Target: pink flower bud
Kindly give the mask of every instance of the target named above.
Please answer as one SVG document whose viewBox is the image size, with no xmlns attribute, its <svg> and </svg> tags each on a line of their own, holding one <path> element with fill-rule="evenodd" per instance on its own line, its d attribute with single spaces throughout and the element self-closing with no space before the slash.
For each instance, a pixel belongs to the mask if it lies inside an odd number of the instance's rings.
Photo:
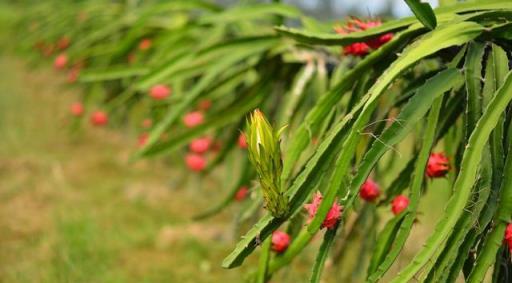
<svg viewBox="0 0 512 283">
<path fill-rule="evenodd" d="M 391 209 L 393 213 L 393 214 L 397 215 L 404 211 L 408 206 L 409 204 L 409 200 L 407 196 L 403 195 L 397 195 L 392 201 L 392 205 Z"/>
<path fill-rule="evenodd" d="M 238 142 L 238 146 L 243 149 L 246 149 L 248 146 L 246 137 L 244 133 L 242 133 L 239 135 Z"/>
<path fill-rule="evenodd" d="M 366 201 L 372 202 L 376 200 L 380 195 L 380 190 L 378 184 L 375 182 L 370 178 L 369 177 L 361 187 L 359 193 L 360 197 Z"/>
<path fill-rule="evenodd" d="M 444 177 L 448 172 L 450 168 L 449 161 L 447 157 L 442 152 L 440 153 L 432 153 L 430 156 L 427 164 L 426 173 L 428 177 L 433 178 Z"/>
<path fill-rule="evenodd" d="M 290 236 L 286 233 L 281 231 L 274 231 L 272 234 L 272 250 L 276 252 L 277 253 L 282 253 L 287 249 L 289 245 L 291 240 Z"/>
<path fill-rule="evenodd" d="M 183 123 L 184 123 L 186 127 L 191 128 L 195 127 L 203 123 L 204 121 L 204 116 L 202 112 L 198 111 L 194 111 L 186 114 L 185 115 L 183 118 Z"/>
<path fill-rule="evenodd" d="M 66 54 L 60 54 L 55 58 L 54 65 L 55 69 L 59 69 L 57 70 L 63 69 L 65 68 L 68 62 L 68 59 Z"/>
<path fill-rule="evenodd" d="M 160 84 L 152 87 L 149 94 L 153 99 L 158 100 L 162 100 L 166 98 L 170 95 L 171 91 L 170 88 L 165 85 Z"/>
<path fill-rule="evenodd" d="M 240 201 L 239 202 L 243 200 L 248 196 L 249 192 L 249 188 L 246 186 L 241 186 L 237 192 L 236 191 L 235 197 L 234 197 L 236 201 Z"/>
<path fill-rule="evenodd" d="M 333 229 L 336 224 L 341 217 L 341 212 L 342 214 L 343 207 L 341 206 L 335 201 L 332 206 L 325 218 L 321 226 L 321 228 Z M 308 224 L 314 218 L 321 203 L 323 198 L 322 194 L 318 191 L 313 197 L 312 203 L 305 205 L 305 208 L 308 212 L 309 217 L 308 220 Z"/>
<path fill-rule="evenodd" d="M 108 117 L 106 113 L 102 111 L 96 111 L 91 114 L 90 119 L 91 124 L 95 126 L 103 126 L 107 124 L 108 122 Z"/>
<path fill-rule="evenodd" d="M 189 147 L 190 151 L 198 154 L 202 154 L 208 151 L 212 143 L 212 139 L 208 137 L 203 137 L 201 138 L 197 138 L 191 141 L 191 142 L 189 145 Z"/>
<path fill-rule="evenodd" d="M 79 102 L 74 102 L 76 103 L 72 103 L 70 107 L 70 111 L 73 116 L 78 117 L 82 115 L 84 111 L 84 109 L 83 104 Z"/>
<path fill-rule="evenodd" d="M 206 161 L 204 157 L 198 154 L 192 153 L 188 153 L 185 158 L 186 164 L 192 171 L 199 172 L 203 170 L 206 166 Z"/>
</svg>

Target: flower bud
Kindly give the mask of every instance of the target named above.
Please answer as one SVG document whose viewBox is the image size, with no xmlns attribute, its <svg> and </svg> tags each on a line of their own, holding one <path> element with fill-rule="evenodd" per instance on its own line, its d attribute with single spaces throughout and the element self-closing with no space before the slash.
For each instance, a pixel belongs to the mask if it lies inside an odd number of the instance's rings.
<svg viewBox="0 0 512 283">
<path fill-rule="evenodd" d="M 288 199 L 281 187 L 281 183 L 282 163 L 280 147 L 280 131 L 275 131 L 267 120 L 262 112 L 258 109 L 253 112 L 248 121 L 247 132 L 246 138 L 248 147 L 248 156 L 250 161 L 255 168 L 258 175 L 262 190 L 266 208 L 270 211 L 273 216 L 279 218 L 284 217 L 288 212 Z"/>
</svg>

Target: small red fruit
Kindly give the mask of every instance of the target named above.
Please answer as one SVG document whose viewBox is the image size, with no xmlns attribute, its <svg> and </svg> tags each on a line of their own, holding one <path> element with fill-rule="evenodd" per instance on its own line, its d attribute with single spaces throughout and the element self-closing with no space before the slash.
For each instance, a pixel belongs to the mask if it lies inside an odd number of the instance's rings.
<svg viewBox="0 0 512 283">
<path fill-rule="evenodd" d="M 249 188 L 246 186 L 241 186 L 237 192 L 236 191 L 235 197 L 234 197 L 236 201 L 241 201 L 245 199 L 248 196 L 249 192 Z"/>
<path fill-rule="evenodd" d="M 74 67 L 69 71 L 68 76 L 68 83 L 72 83 L 76 82 L 79 76 L 80 72 L 80 68 L 76 67 Z"/>
<path fill-rule="evenodd" d="M 140 134 L 138 138 L 138 145 L 139 147 L 143 147 L 147 142 L 149 137 L 149 134 L 145 132 L 141 134 Z"/>
<path fill-rule="evenodd" d="M 152 120 L 149 118 L 147 118 L 143 120 L 142 123 L 142 127 L 147 129 L 150 128 L 151 128 L 152 124 Z"/>
<path fill-rule="evenodd" d="M 204 138 L 199 138 L 192 140 L 189 146 L 190 151 L 198 154 L 202 154 L 208 151 L 212 143 L 212 139 L 208 137 L 202 137 Z"/>
<path fill-rule="evenodd" d="M 366 201 L 372 202 L 377 199 L 380 195 L 380 190 L 378 184 L 373 180 L 369 177 L 361 187 L 359 193 L 360 197 Z"/>
<path fill-rule="evenodd" d="M 277 253 L 282 253 L 287 249 L 289 245 L 291 240 L 290 236 L 286 233 L 281 231 L 274 231 L 272 234 L 272 250 L 276 252 Z"/>
<path fill-rule="evenodd" d="M 198 105 L 198 109 L 201 110 L 205 111 L 209 109 L 210 108 L 212 104 L 211 100 L 207 99 L 205 99 L 200 101 L 199 101 Z"/>
<path fill-rule="evenodd" d="M 333 229 L 336 224 L 341 217 L 341 212 L 342 214 L 343 207 L 341 206 L 335 201 L 332 206 L 325 218 L 321 226 L 321 228 Z M 304 206 L 307 211 L 309 216 L 308 223 L 312 221 L 315 216 L 323 198 L 322 194 L 318 191 L 313 197 L 312 203 L 308 204 Z"/>
<path fill-rule="evenodd" d="M 245 134 L 243 133 L 242 132 L 239 136 L 238 141 L 238 146 L 243 149 L 246 149 L 248 146 Z"/>
<path fill-rule="evenodd" d="M 70 39 L 66 36 L 63 36 L 58 40 L 57 45 L 56 43 L 58 49 L 63 50 L 69 47 L 70 43 Z"/>
<path fill-rule="evenodd" d="M 204 121 L 204 116 L 202 112 L 198 111 L 194 111 L 186 114 L 185 115 L 183 118 L 183 123 L 184 123 L 186 127 L 191 128 L 195 127 L 203 123 Z"/>
<path fill-rule="evenodd" d="M 366 55 L 373 49 L 378 49 L 378 48 L 392 39 L 393 35 L 392 33 L 386 33 L 375 38 L 368 40 L 365 42 L 356 42 L 349 45 L 343 47 L 343 53 L 346 55 L 350 55 L 357 56 L 361 57 Z M 342 27 L 336 27 L 335 30 L 338 34 L 349 34 L 349 33 L 362 31 L 376 27 L 380 26 L 382 24 L 380 20 L 367 21 L 363 21 L 356 18 L 352 18 L 348 20 L 346 25 Z"/>
<path fill-rule="evenodd" d="M 106 113 L 102 111 L 96 111 L 92 113 L 90 119 L 91 124 L 95 126 L 103 126 L 107 124 L 108 122 L 108 117 Z"/>
<path fill-rule="evenodd" d="M 393 214 L 397 215 L 404 211 L 408 206 L 409 204 L 409 200 L 407 196 L 403 195 L 397 195 L 392 201 L 392 205 L 391 209 L 393 213 Z"/>
<path fill-rule="evenodd" d="M 506 228 L 504 239 L 504 241 L 507 245 L 509 249 L 510 253 L 512 253 L 512 223 L 509 223 Z"/>
<path fill-rule="evenodd" d="M 55 69 L 64 69 L 66 67 L 68 60 L 67 55 L 65 54 L 60 54 L 55 58 L 54 65 Z"/>
<path fill-rule="evenodd" d="M 446 157 L 444 153 L 440 152 L 441 153 L 432 153 L 430 156 L 427 164 L 426 173 L 428 177 L 433 178 L 444 177 L 448 172 L 450 168 L 449 161 L 447 157 Z"/>
<path fill-rule="evenodd" d="M 161 84 L 153 86 L 150 90 L 149 95 L 156 100 L 162 100 L 166 98 L 170 95 L 171 91 L 170 88 L 165 85 Z"/>
<path fill-rule="evenodd" d="M 192 171 L 199 172 L 203 170 L 206 166 L 206 161 L 204 157 L 198 154 L 194 153 L 190 153 L 186 155 L 185 160 L 186 164 Z"/>
<path fill-rule="evenodd" d="M 142 39 L 139 44 L 139 50 L 143 51 L 147 50 L 152 47 L 152 42 L 151 40 L 146 38 L 147 39 Z"/>
<path fill-rule="evenodd" d="M 84 109 L 83 104 L 79 102 L 74 102 L 76 103 L 71 104 L 70 109 L 70 111 L 73 116 L 78 117 L 82 115 L 84 111 Z"/>
</svg>

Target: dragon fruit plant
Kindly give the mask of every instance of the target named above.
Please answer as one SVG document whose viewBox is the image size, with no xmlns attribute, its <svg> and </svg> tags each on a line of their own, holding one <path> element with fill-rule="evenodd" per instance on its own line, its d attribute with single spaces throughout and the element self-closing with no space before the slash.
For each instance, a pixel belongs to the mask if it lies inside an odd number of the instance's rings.
<svg viewBox="0 0 512 283">
<path fill-rule="evenodd" d="M 301 14 L 297 8 L 279 3 L 220 6 L 207 1 L 123 1 L 91 0 L 71 4 L 66 1 L 43 1 L 29 5 L 19 23 L 20 49 L 31 60 L 54 66 L 57 74 L 68 72 L 69 82 L 84 89 L 84 96 L 70 108 L 74 120 L 87 113 L 93 126 L 132 127 L 141 138 L 132 159 L 179 156 L 186 173 L 205 175 L 228 160 L 236 163 L 236 170 L 225 169 L 233 182 L 226 186 L 222 200 L 194 218 L 201 221 L 232 205 L 238 208 L 237 222 L 252 225 L 221 264 L 228 269 L 242 265 L 248 256 L 259 256 L 259 262 L 247 276 L 251 282 L 278 282 L 280 270 L 290 267 L 307 247 L 317 249 L 309 279 L 311 283 L 333 278 L 339 282 L 454 282 L 463 278 L 466 282 L 511 282 L 512 220 L 512 79 L 509 57 L 512 51 L 512 2 L 508 0 L 465 1 L 441 0 L 439 9 L 416 0 L 405 0 L 415 16 L 395 20 L 348 18 L 335 23 L 322 23 Z M 418 218 L 430 215 L 419 207 L 427 192 L 438 192 L 438 178 L 447 184 L 450 196 L 436 225 L 424 243 L 418 243 L 412 259 L 403 250 L 413 231 L 424 224 Z M 291 28 L 282 24 L 301 23 L 301 28 Z M 396 264 L 406 258 L 407 264 Z"/>
</svg>

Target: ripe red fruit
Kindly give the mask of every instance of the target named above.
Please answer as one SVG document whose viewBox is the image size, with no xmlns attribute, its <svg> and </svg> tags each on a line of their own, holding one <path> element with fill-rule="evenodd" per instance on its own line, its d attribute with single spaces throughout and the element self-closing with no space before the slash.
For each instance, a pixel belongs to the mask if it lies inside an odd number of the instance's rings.
<svg viewBox="0 0 512 283">
<path fill-rule="evenodd" d="M 375 182 L 370 178 L 369 177 L 361 187 L 359 193 L 360 197 L 366 201 L 372 202 L 378 198 L 380 194 L 380 190 L 378 184 Z"/>
<path fill-rule="evenodd" d="M 143 147 L 146 144 L 149 137 L 149 134 L 145 132 L 141 134 L 140 134 L 138 138 L 138 145 L 139 147 Z"/>
<path fill-rule="evenodd" d="M 393 213 L 393 214 L 397 215 L 404 211 L 408 206 L 409 204 L 409 200 L 407 196 L 401 195 L 397 195 L 392 201 L 392 205 L 391 209 Z"/>
<path fill-rule="evenodd" d="M 58 40 L 57 44 L 56 44 L 58 49 L 63 50 L 69 47 L 70 43 L 70 39 L 68 37 L 64 36 Z"/>
<path fill-rule="evenodd" d="M 148 129 L 146 128 L 150 128 L 152 125 L 152 120 L 149 118 L 147 118 L 143 120 L 142 123 L 142 127 Z"/>
<path fill-rule="evenodd" d="M 234 197 L 236 201 L 241 201 L 245 199 L 248 196 L 249 192 L 249 188 L 246 186 L 241 186 L 237 192 L 236 191 L 235 197 Z"/>
<path fill-rule="evenodd" d="M 55 58 L 54 63 L 55 70 L 56 69 L 64 69 L 66 66 L 68 62 L 68 59 L 66 54 L 60 54 Z"/>
<path fill-rule="evenodd" d="M 206 166 L 206 161 L 204 157 L 198 154 L 194 153 L 190 153 L 186 155 L 185 160 L 186 164 L 192 171 L 199 172 L 203 170 Z"/>
<path fill-rule="evenodd" d="M 194 111 L 186 114 L 185 115 L 183 118 L 183 123 L 184 123 L 186 127 L 191 128 L 195 127 L 203 123 L 204 121 L 204 116 L 202 112 L 198 111 Z"/>
<path fill-rule="evenodd" d="M 68 76 L 68 83 L 72 83 L 76 82 L 80 73 L 80 68 L 76 67 L 74 67 L 69 71 Z"/>
<path fill-rule="evenodd" d="M 506 228 L 504 239 L 504 241 L 507 245 L 509 249 L 510 253 L 512 253 L 512 223 L 509 223 Z"/>
<path fill-rule="evenodd" d="M 165 85 L 164 85 L 161 84 L 153 86 L 150 90 L 149 95 L 156 100 L 162 100 L 166 98 L 170 95 L 171 91 L 170 88 Z"/>
<path fill-rule="evenodd" d="M 342 214 L 343 207 L 341 206 L 335 201 L 332 206 L 325 218 L 321 226 L 321 228 L 333 229 L 336 224 L 341 217 L 341 212 Z M 322 194 L 318 191 L 313 197 L 312 203 L 308 204 L 304 206 L 307 211 L 309 216 L 308 223 L 314 218 L 320 205 L 323 198 Z"/>
<path fill-rule="evenodd" d="M 84 111 L 84 107 L 83 107 L 82 103 L 78 102 L 74 102 L 76 103 L 71 104 L 70 109 L 71 114 L 76 117 L 78 117 L 82 115 Z"/>
<path fill-rule="evenodd" d="M 197 138 L 191 141 L 191 142 L 189 145 L 189 147 L 190 151 L 198 154 L 202 154 L 208 151 L 212 143 L 212 139 L 208 137 L 204 137 L 202 138 Z"/>
<path fill-rule="evenodd" d="M 343 47 L 343 53 L 346 55 L 350 55 L 357 56 L 361 57 L 366 55 L 373 49 L 377 49 L 384 44 L 392 39 L 393 35 L 392 33 L 387 33 L 374 38 L 369 40 L 365 42 L 357 42 Z M 382 24 L 380 20 L 367 21 L 363 21 L 359 19 L 355 18 L 351 18 L 344 27 L 336 27 L 335 30 L 338 34 L 348 34 L 354 32 L 362 31 L 376 27 Z"/>
<path fill-rule="evenodd" d="M 243 149 L 246 149 L 248 146 L 245 134 L 243 133 L 242 132 L 239 136 L 238 141 L 238 146 Z"/>
<path fill-rule="evenodd" d="M 290 243 L 291 239 L 289 235 L 287 233 L 280 231 L 274 231 L 272 234 L 272 250 L 276 252 L 277 253 L 281 253 L 285 251 L 288 247 Z"/>
<path fill-rule="evenodd" d="M 107 124 L 108 122 L 108 117 L 106 113 L 102 111 L 96 111 L 91 114 L 90 119 L 91 124 L 95 126 L 103 126 Z"/>
<path fill-rule="evenodd" d="M 152 47 L 152 42 L 151 40 L 146 38 L 147 39 L 142 39 L 139 44 L 139 50 L 143 51 L 147 50 Z"/>
<path fill-rule="evenodd" d="M 200 101 L 199 101 L 198 105 L 198 109 L 201 110 L 205 111 L 209 109 L 210 108 L 212 104 L 211 100 L 207 99 L 205 99 Z"/>
<path fill-rule="evenodd" d="M 433 178 L 444 177 L 448 172 L 450 168 L 449 162 L 448 158 L 444 155 L 445 154 L 441 152 L 439 153 L 432 153 L 429 158 L 427 165 L 426 172 L 427 176 Z"/>
</svg>

